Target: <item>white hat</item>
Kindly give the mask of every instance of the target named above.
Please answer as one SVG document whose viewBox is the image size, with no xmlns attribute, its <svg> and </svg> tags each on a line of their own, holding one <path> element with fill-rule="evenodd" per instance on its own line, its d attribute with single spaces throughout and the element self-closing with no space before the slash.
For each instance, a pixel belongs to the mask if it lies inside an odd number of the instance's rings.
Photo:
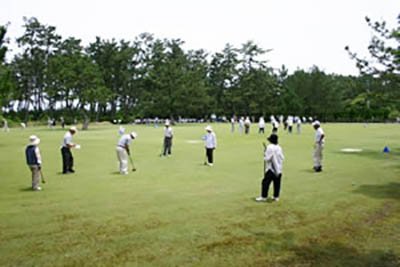
<svg viewBox="0 0 400 267">
<path fill-rule="evenodd" d="M 320 122 L 317 120 L 313 122 L 312 125 L 312 126 L 319 125 L 320 125 Z"/>
<path fill-rule="evenodd" d="M 75 126 L 71 126 L 73 127 L 70 127 L 69 131 L 72 131 L 77 132 L 77 128 Z"/>
<path fill-rule="evenodd" d="M 170 122 L 168 120 L 165 122 L 165 126 L 170 126 Z"/>
<path fill-rule="evenodd" d="M 30 145 L 38 145 L 40 143 L 40 139 L 35 135 L 31 135 L 29 138 Z"/>
<path fill-rule="evenodd" d="M 213 131 L 211 126 L 209 124 L 206 128 L 205 126 L 205 130 L 208 131 Z"/>
<path fill-rule="evenodd" d="M 131 137 L 133 137 L 135 140 L 137 137 L 137 133 L 133 131 L 133 132 L 130 133 Z"/>
</svg>

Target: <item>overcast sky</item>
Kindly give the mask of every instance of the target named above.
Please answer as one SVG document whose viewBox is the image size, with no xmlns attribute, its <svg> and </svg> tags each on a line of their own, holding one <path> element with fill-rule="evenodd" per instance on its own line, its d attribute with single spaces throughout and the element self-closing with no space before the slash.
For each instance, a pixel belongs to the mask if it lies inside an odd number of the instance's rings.
<svg viewBox="0 0 400 267">
<path fill-rule="evenodd" d="M 160 38 L 179 38 L 185 41 L 185 49 L 198 49 L 202 48 L 211 53 L 221 51 L 227 42 L 237 47 L 250 39 L 263 48 L 274 50 L 265 56 L 271 66 L 278 68 L 284 63 L 291 72 L 297 68 L 308 69 L 314 64 L 329 73 L 350 74 L 358 74 L 357 70 L 343 48 L 347 45 L 361 54 L 367 55 L 367 47 L 372 34 L 363 17 L 368 16 L 375 20 L 386 20 L 391 29 L 396 26 L 396 18 L 400 11 L 400 0 L 193 0 L 32 0 L 1 0 L 0 24 L 10 23 L 7 35 L 12 42 L 23 33 L 23 16 L 38 18 L 42 24 L 56 26 L 57 32 L 65 38 L 72 36 L 81 39 L 85 45 L 94 41 L 96 36 L 106 39 L 112 38 L 130 40 L 142 32 L 149 32 Z"/>
</svg>

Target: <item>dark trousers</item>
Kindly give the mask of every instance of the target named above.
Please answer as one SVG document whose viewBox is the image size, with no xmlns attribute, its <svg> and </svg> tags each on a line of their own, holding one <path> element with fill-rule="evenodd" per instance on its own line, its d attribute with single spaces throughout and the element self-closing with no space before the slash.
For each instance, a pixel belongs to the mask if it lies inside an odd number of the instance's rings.
<svg viewBox="0 0 400 267">
<path fill-rule="evenodd" d="M 275 197 L 273 198 L 278 198 L 280 193 L 281 179 L 281 173 L 280 175 L 276 175 L 270 170 L 269 170 L 265 173 L 264 178 L 262 181 L 262 187 L 261 196 L 265 198 L 269 197 L 268 196 L 269 187 L 271 183 L 272 182 L 273 182 L 274 192 L 273 196 Z"/>
<path fill-rule="evenodd" d="M 73 157 L 70 148 L 64 147 L 62 147 L 61 151 L 63 163 L 63 173 L 72 172 L 73 172 Z"/>
<path fill-rule="evenodd" d="M 214 148 L 206 148 L 206 154 L 208 163 L 212 163 L 211 164 L 213 163 L 213 154 Z"/>
<path fill-rule="evenodd" d="M 171 155 L 172 139 L 171 137 L 165 137 L 164 140 L 164 146 L 163 155 L 165 156 L 168 155 L 166 154 Z"/>
<path fill-rule="evenodd" d="M 264 133 L 264 128 L 259 128 L 259 134 Z"/>
<path fill-rule="evenodd" d="M 249 134 L 250 128 L 250 126 L 246 125 L 245 126 L 245 134 Z"/>
</svg>

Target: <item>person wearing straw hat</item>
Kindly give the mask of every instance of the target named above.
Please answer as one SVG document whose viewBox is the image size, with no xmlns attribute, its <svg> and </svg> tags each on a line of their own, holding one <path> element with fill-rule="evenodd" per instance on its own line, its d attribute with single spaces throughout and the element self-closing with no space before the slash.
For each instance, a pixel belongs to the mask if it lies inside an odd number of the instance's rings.
<svg viewBox="0 0 400 267">
<path fill-rule="evenodd" d="M 69 128 L 69 130 L 65 133 L 62 144 L 61 150 L 63 165 L 62 173 L 65 174 L 73 173 L 76 171 L 73 169 L 74 161 L 73 156 L 71 152 L 71 148 L 73 148 L 80 149 L 80 145 L 73 143 L 73 135 L 77 133 L 77 128 L 74 126 Z"/>
<path fill-rule="evenodd" d="M 314 151 L 313 156 L 314 166 L 313 168 L 315 172 L 320 172 L 322 171 L 322 167 L 323 151 L 325 140 L 325 134 L 323 130 L 320 125 L 320 122 L 317 120 L 312 123 L 312 125 L 316 132 L 315 133 Z"/>
<path fill-rule="evenodd" d="M 137 133 L 135 132 L 131 132 L 130 134 L 126 134 L 122 135 L 117 144 L 116 150 L 119 163 L 119 168 L 120 174 L 124 175 L 128 174 L 128 156 L 130 156 L 130 151 L 129 146 L 132 141 L 132 140 L 137 138 Z"/>
<path fill-rule="evenodd" d="M 206 134 L 203 138 L 204 142 L 205 140 L 205 145 L 207 161 L 203 163 L 209 166 L 213 166 L 213 151 L 216 149 L 217 145 L 217 140 L 216 135 L 213 131 L 212 127 L 209 124 L 205 129 L 207 133 Z"/>
<path fill-rule="evenodd" d="M 268 193 L 271 182 L 273 182 L 273 186 L 274 190 L 273 195 L 273 201 L 279 201 L 281 183 L 283 163 L 284 157 L 282 149 L 278 144 L 278 136 L 275 134 L 271 134 L 267 139 L 270 143 L 266 148 L 264 154 L 265 167 L 264 170 L 264 177 L 262 181 L 261 195 L 255 199 L 258 202 L 264 202 L 268 200 Z"/>
<path fill-rule="evenodd" d="M 169 156 L 171 155 L 171 151 L 173 135 L 173 131 L 169 121 L 168 119 L 165 123 L 164 135 L 163 152 L 162 156 Z"/>
<path fill-rule="evenodd" d="M 31 171 L 32 175 L 32 189 L 35 191 L 39 191 L 42 189 L 39 184 L 40 183 L 41 175 L 41 167 L 42 161 L 40 151 L 38 146 L 40 142 L 40 140 L 37 136 L 33 135 L 32 134 L 29 138 L 29 143 L 26 148 L 25 150 L 26 160 L 27 164 Z"/>
</svg>

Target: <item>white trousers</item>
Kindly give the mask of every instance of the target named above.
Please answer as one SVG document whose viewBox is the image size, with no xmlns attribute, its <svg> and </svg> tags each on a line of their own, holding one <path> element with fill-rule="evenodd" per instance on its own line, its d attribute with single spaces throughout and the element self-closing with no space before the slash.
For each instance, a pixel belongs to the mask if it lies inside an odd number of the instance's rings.
<svg viewBox="0 0 400 267">
<path fill-rule="evenodd" d="M 314 163 L 314 167 L 318 167 L 322 166 L 323 153 L 323 145 L 317 144 L 316 143 L 314 150 L 313 157 Z"/>
<path fill-rule="evenodd" d="M 128 155 L 126 149 L 123 148 L 118 146 L 116 149 L 118 161 L 119 161 L 119 170 L 121 174 L 128 174 Z"/>
</svg>

